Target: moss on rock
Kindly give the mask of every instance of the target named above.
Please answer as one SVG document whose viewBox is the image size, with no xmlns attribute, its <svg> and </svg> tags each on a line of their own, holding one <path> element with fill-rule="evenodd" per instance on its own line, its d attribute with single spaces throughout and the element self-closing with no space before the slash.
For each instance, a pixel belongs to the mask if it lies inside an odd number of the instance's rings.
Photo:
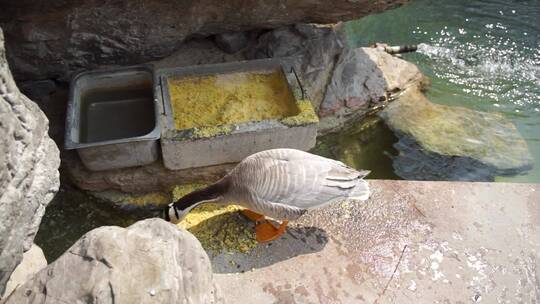
<svg viewBox="0 0 540 304">
<path fill-rule="evenodd" d="M 399 99 L 389 105 L 381 114 L 385 121 L 391 128 L 399 133 L 412 137 L 425 150 L 442 155 L 472 158 L 501 170 L 531 167 L 532 160 L 527 144 L 513 123 L 500 114 L 475 111 L 461 107 L 453 107 L 431 103 L 418 89 L 409 89 Z"/>
</svg>

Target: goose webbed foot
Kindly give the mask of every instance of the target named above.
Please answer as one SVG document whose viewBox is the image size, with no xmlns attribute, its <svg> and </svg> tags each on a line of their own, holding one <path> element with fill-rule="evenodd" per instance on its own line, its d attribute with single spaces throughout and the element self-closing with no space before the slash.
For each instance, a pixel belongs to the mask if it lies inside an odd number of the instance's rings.
<svg viewBox="0 0 540 304">
<path fill-rule="evenodd" d="M 275 227 L 270 221 L 266 219 L 264 215 L 257 213 L 247 209 L 240 211 L 244 216 L 251 220 L 255 222 L 256 240 L 260 243 L 269 242 L 275 240 L 284 234 L 288 221 L 283 221 L 279 228 Z"/>
<path fill-rule="evenodd" d="M 278 229 L 269 221 L 265 219 L 265 220 L 260 223 L 256 224 L 255 228 L 256 234 L 256 240 L 260 243 L 269 242 L 278 239 L 285 232 L 288 221 L 283 221 Z"/>
</svg>

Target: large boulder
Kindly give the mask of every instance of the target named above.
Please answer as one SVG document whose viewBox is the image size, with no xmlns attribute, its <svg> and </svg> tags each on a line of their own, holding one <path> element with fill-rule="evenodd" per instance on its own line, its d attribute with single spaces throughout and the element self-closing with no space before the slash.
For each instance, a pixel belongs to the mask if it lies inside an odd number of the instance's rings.
<svg viewBox="0 0 540 304">
<path fill-rule="evenodd" d="M 341 54 L 337 62 L 325 91 L 325 95 L 319 110 L 322 130 L 332 129 L 353 118 L 352 116 L 365 114 L 368 109 L 375 108 L 384 103 L 394 94 L 401 92 L 409 87 L 423 85 L 424 77 L 415 65 L 376 48 L 346 48 Z"/>
<path fill-rule="evenodd" d="M 20 92 L 15 83 L 8 66 L 5 55 L 3 34 L 0 28 L 0 136 L 2 143 L 0 147 L 0 294 L 4 292 L 5 285 L 13 270 L 21 260 L 24 252 L 30 249 L 37 231 L 46 206 L 55 194 L 59 186 L 59 178 L 58 169 L 60 161 L 58 148 L 48 135 L 48 120 L 36 104 Z"/>
<path fill-rule="evenodd" d="M 331 78 L 335 63 L 343 50 L 344 45 L 339 34 L 340 26 L 307 24 L 299 24 L 280 28 L 268 32 L 258 37 L 256 44 L 246 55 L 249 59 L 272 58 L 280 58 L 287 57 L 291 62 L 304 90 L 307 94 L 315 109 L 318 109 L 322 101 L 327 84 Z"/>
<path fill-rule="evenodd" d="M 206 183 L 214 182 L 226 174 L 229 170 L 233 168 L 234 164 L 224 164 L 200 168 L 192 168 L 181 170 L 172 170 L 165 168 L 161 160 L 145 166 L 101 171 L 91 171 L 85 168 L 77 156 L 74 151 L 68 151 L 64 157 L 63 162 L 66 168 L 65 172 L 68 178 L 78 187 L 85 190 L 94 191 L 116 190 L 131 193 L 140 193 L 160 191 L 168 191 L 173 185 L 205 182 Z"/>
<path fill-rule="evenodd" d="M 188 232 L 160 219 L 148 219 L 137 223 L 127 228 L 123 228 L 111 226 L 98 228 L 87 233 L 57 260 L 41 271 L 30 280 L 15 290 L 5 303 L 112 303 L 120 304 L 143 303 L 222 303 L 223 299 L 214 281 L 209 259 L 197 239 Z"/>
<path fill-rule="evenodd" d="M 215 35 L 214 40 L 215 44 L 222 50 L 227 53 L 233 54 L 243 49 L 248 45 L 249 41 L 249 32 L 230 32 L 228 33 L 223 33 Z"/>
<path fill-rule="evenodd" d="M 183 40 L 195 35 L 204 36 L 226 32 L 265 28 L 275 28 L 280 26 L 304 22 L 329 23 L 357 18 L 382 11 L 403 4 L 407 0 L 393 0 L 385 1 L 363 0 L 354 1 L 346 0 L 326 1 L 322 0 L 250 1 L 222 1 L 208 0 L 180 2 L 175 0 L 109 1 L 86 0 L 37 2 L 30 0 L 21 0 L 2 5 L 0 13 L 0 25 L 6 28 L 6 34 L 9 39 L 10 58 L 18 78 L 31 79 L 62 77 L 69 71 L 106 64 L 126 64 L 137 63 L 167 56 L 173 52 Z"/>
<path fill-rule="evenodd" d="M 395 147 L 400 153 L 394 160 L 394 167 L 398 175 L 406 179 L 449 180 L 493 180 L 495 175 L 515 174 L 530 169 L 533 163 L 527 144 L 513 123 L 500 114 L 475 111 L 461 107 L 453 107 L 431 103 L 417 88 L 412 88 L 401 95 L 399 99 L 391 103 L 380 114 L 387 124 L 396 134 L 400 138 Z"/>
<path fill-rule="evenodd" d="M 34 276 L 38 272 L 47 266 L 47 261 L 41 248 L 37 245 L 33 244 L 31 248 L 23 254 L 23 258 L 21 262 L 15 269 L 11 275 L 6 285 L 6 288 L 3 296 L 0 296 L 0 299 L 7 297 L 19 286 L 23 284 Z"/>
</svg>

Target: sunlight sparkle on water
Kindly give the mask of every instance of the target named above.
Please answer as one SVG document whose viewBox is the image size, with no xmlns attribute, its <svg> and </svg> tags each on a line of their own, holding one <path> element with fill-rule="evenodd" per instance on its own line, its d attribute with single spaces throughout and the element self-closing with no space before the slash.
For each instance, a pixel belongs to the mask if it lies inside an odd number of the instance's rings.
<svg viewBox="0 0 540 304">
<path fill-rule="evenodd" d="M 536 0 L 509 1 L 495 0 L 488 1 L 476 0 L 417 0 L 399 8 L 379 15 L 365 17 L 347 24 L 347 32 L 348 44 L 353 47 L 370 45 L 376 42 L 384 42 L 393 45 L 418 44 L 419 48 L 417 53 L 405 54 L 404 58 L 417 64 L 424 74 L 432 80 L 427 94 L 430 100 L 436 103 L 470 108 L 476 110 L 502 113 L 514 123 L 526 141 L 537 165 L 526 175 L 503 178 L 507 181 L 540 182 L 540 38 L 540 29 L 538 21 L 540 17 L 540 3 Z"/>
</svg>

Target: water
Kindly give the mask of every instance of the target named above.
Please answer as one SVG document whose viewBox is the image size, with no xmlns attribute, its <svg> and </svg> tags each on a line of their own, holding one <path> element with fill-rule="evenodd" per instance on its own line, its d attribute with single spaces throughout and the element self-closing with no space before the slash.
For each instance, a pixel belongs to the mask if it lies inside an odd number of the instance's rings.
<svg viewBox="0 0 540 304">
<path fill-rule="evenodd" d="M 34 240 L 35 243 L 42 248 L 49 263 L 55 260 L 80 238 L 85 233 L 95 228 L 110 225 L 126 227 L 136 222 L 136 221 L 150 216 L 149 213 L 141 210 L 128 210 L 114 206 L 110 203 L 95 198 L 84 192 L 63 184 L 54 198 L 48 205 L 37 234 Z"/>
<path fill-rule="evenodd" d="M 334 159 L 338 159 L 353 167 L 371 170 L 369 177 L 371 179 L 401 179 L 394 172 L 392 164 L 392 158 L 398 154 L 397 150 L 392 146 L 399 140 L 394 135 L 390 129 L 386 127 L 382 120 L 375 116 L 370 116 L 361 123 L 357 124 L 346 130 L 334 134 L 326 135 L 323 139 L 318 141 L 316 147 L 310 152 L 326 157 Z"/>
<path fill-rule="evenodd" d="M 81 142 L 87 143 L 134 137 L 143 136 L 151 132 L 156 125 L 155 120 L 152 87 L 149 85 L 140 85 L 136 88 L 130 87 L 119 87 L 103 89 L 95 89 L 86 91 L 81 98 Z"/>
<path fill-rule="evenodd" d="M 346 24 L 348 43 L 351 47 L 367 46 L 376 42 L 385 42 L 391 45 L 419 44 L 419 51 L 414 54 L 406 54 L 404 58 L 418 65 L 424 74 L 431 78 L 432 84 L 427 94 L 430 100 L 437 103 L 465 107 L 477 110 L 501 112 L 514 123 L 527 142 L 536 164 L 540 164 L 540 21 L 540 0 L 520 1 L 439 1 L 417 0 L 400 8 L 377 15 L 369 16 Z M 389 156 L 396 152 L 388 142 L 394 140 L 391 136 L 385 140 L 373 138 L 382 144 L 376 148 L 377 143 L 368 142 L 356 132 L 345 131 L 339 134 L 341 144 L 329 150 L 327 143 L 333 142 L 332 135 L 322 139 L 316 151 L 324 155 L 336 157 L 356 166 L 361 165 L 374 171 L 372 178 L 397 178 L 390 167 L 383 162 L 391 161 Z M 498 177 L 497 181 L 540 182 L 540 167 L 536 165 L 527 174 L 508 177 Z M 342 156 L 342 151 L 354 146 L 353 141 L 358 145 L 372 145 L 369 149 L 360 156 L 355 156 L 356 160 Z M 389 134 L 383 123 L 378 123 L 370 133 Z"/>
</svg>

